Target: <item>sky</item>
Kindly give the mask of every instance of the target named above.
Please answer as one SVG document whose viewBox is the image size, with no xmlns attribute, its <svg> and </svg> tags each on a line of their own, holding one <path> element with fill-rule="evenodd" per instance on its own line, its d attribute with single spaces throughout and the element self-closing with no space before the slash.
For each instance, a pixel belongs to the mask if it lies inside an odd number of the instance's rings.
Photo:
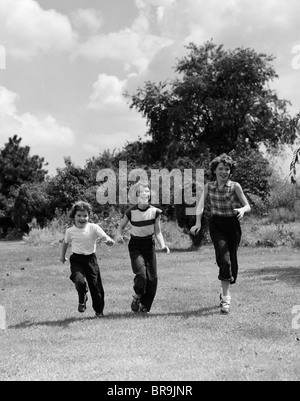
<svg viewBox="0 0 300 401">
<path fill-rule="evenodd" d="M 107 150 L 120 150 L 129 142 L 145 136 L 147 129 L 146 122 L 137 111 L 130 109 L 128 101 L 122 94 L 126 91 L 131 95 L 147 81 L 158 82 L 173 79 L 176 62 L 187 54 L 186 46 L 191 42 L 201 45 L 211 39 L 228 50 L 239 47 L 250 48 L 275 57 L 273 65 L 279 77 L 272 85 L 279 97 L 291 101 L 290 112 L 294 116 L 300 109 L 300 0 L 183 0 L 0 0 L 0 149 L 14 134 L 22 138 L 22 145 L 30 146 L 31 154 L 43 157 L 48 164 L 46 168 L 50 175 L 55 175 L 57 168 L 64 166 L 64 157 L 69 156 L 75 164 L 84 167 L 87 160 Z"/>
</svg>

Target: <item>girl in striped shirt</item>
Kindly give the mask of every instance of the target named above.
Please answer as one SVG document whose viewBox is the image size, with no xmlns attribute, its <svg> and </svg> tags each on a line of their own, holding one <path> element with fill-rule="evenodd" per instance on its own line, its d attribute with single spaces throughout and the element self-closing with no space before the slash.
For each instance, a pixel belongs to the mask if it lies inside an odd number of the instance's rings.
<svg viewBox="0 0 300 401">
<path fill-rule="evenodd" d="M 210 205 L 211 216 L 209 229 L 211 238 L 215 249 L 216 261 L 219 268 L 219 273 L 218 278 L 221 282 L 221 292 L 220 296 L 221 306 L 221 313 L 225 314 L 229 313 L 231 300 L 230 289 L 230 284 L 236 283 L 238 272 L 238 267 L 237 252 L 241 237 L 241 230 L 240 221 L 246 212 L 250 212 L 251 209 L 240 184 L 230 180 L 230 176 L 236 167 L 236 163 L 225 153 L 214 159 L 210 164 L 211 172 L 216 179 L 212 182 L 207 183 L 204 187 L 204 191 L 197 207 L 196 214 L 196 225 L 191 228 L 191 232 L 194 236 L 201 230 L 201 220 L 206 202 Z"/>
<path fill-rule="evenodd" d="M 138 191 L 138 203 L 127 210 L 118 228 L 116 236 L 116 242 L 124 242 L 122 235 L 124 229 L 129 222 L 131 223 L 131 237 L 128 246 L 133 273 L 135 274 L 133 287 L 134 291 L 133 300 L 131 304 L 131 308 L 133 312 L 149 312 L 156 294 L 158 278 L 157 275 L 157 267 L 154 235 L 163 251 L 170 253 L 169 249 L 165 244 L 163 236 L 161 232 L 160 222 L 161 210 L 149 204 L 150 192 L 148 185 L 140 184 Z"/>
</svg>

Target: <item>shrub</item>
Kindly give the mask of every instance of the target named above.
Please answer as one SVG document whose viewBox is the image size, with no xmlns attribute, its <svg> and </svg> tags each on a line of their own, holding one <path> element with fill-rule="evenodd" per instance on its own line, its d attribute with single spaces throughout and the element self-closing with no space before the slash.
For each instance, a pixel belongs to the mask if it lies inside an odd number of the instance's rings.
<svg viewBox="0 0 300 401">
<path fill-rule="evenodd" d="M 166 243 L 171 249 L 172 250 L 186 250 L 191 248 L 192 246 L 192 241 L 189 235 L 185 233 L 185 230 L 179 227 L 179 225 L 174 221 L 165 221 L 167 222 L 162 222 L 161 227 L 162 233 Z"/>
<path fill-rule="evenodd" d="M 284 245 L 288 246 L 292 246 L 295 238 L 295 234 L 290 225 L 282 224 L 277 224 L 269 223 L 265 221 L 265 224 L 261 221 L 252 218 L 248 220 L 248 223 L 244 224 L 242 229 L 243 233 L 242 238 L 242 244 L 240 245 L 247 246 L 274 247 Z"/>
<path fill-rule="evenodd" d="M 118 227 L 123 216 L 120 212 L 115 209 L 112 209 L 108 216 L 104 218 L 99 220 L 99 223 L 101 227 L 106 233 L 108 235 L 112 238 L 114 238 L 116 234 Z M 123 237 L 125 240 L 129 240 L 130 236 L 130 225 L 128 224 L 125 228 L 123 232 Z"/>
<path fill-rule="evenodd" d="M 30 230 L 29 234 L 25 234 L 22 239 L 23 239 L 23 241 L 30 245 L 39 246 L 48 244 L 55 245 L 63 242 L 63 234 L 62 232 L 57 230 L 50 227 L 46 227 L 42 228 L 38 227 Z"/>
<path fill-rule="evenodd" d="M 294 238 L 292 243 L 292 247 L 298 249 L 300 249 L 300 233 L 298 233 L 294 235 Z"/>
</svg>

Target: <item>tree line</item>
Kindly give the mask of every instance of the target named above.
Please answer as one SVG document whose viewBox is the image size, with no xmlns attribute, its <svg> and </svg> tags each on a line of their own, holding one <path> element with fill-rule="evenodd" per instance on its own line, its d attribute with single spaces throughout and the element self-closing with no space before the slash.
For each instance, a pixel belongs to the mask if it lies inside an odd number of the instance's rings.
<svg viewBox="0 0 300 401">
<path fill-rule="evenodd" d="M 151 169 L 205 169 L 205 179 L 210 179 L 209 164 L 213 157 L 224 152 L 230 154 L 237 162 L 239 167 L 235 177 L 241 184 L 253 206 L 257 200 L 267 202 L 270 189 L 269 181 L 272 171 L 268 161 L 260 150 L 262 144 L 271 153 L 276 154 L 284 144 L 293 144 L 297 138 L 297 127 L 299 115 L 291 116 L 288 111 L 289 101 L 278 97 L 277 93 L 269 86 L 278 76 L 272 64 L 274 57 L 246 48 L 227 49 L 210 41 L 200 45 L 191 42 L 186 48 L 188 53 L 176 62 L 174 69 L 177 77 L 158 83 L 147 81 L 132 94 L 124 93 L 131 109 L 135 109 L 147 120 L 147 136 L 128 143 L 119 151 L 106 151 L 87 160 L 84 167 L 75 166 L 70 157 L 65 157 L 65 167 L 57 169 L 55 177 L 48 177 L 44 158 L 30 155 L 30 147 L 21 145 L 21 138 L 14 134 L 0 151 L 0 225 L 5 233 L 9 226 L 25 232 L 33 217 L 42 228 L 60 211 L 66 212 L 74 201 L 81 199 L 89 201 L 98 215 L 105 218 L 113 209 L 123 213 L 125 205 L 100 205 L 95 198 L 99 183 L 96 179 L 98 170 L 110 168 L 118 175 L 119 161 L 126 161 L 129 169 L 141 168 L 147 171 Z M 184 212 L 186 205 L 162 205 L 166 218 L 177 220 L 180 226 L 187 229 L 194 223 L 193 216 L 186 216 Z"/>
</svg>

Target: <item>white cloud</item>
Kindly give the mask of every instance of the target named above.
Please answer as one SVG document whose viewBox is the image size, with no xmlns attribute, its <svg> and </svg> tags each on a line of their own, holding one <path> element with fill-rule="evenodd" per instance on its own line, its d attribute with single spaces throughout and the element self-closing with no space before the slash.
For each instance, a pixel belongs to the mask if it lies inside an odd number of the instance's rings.
<svg viewBox="0 0 300 401">
<path fill-rule="evenodd" d="M 170 38 L 152 32 L 152 23 L 151 10 L 144 1 L 137 1 L 137 5 L 140 12 L 130 27 L 126 27 L 116 32 L 111 32 L 107 34 L 100 34 L 92 35 L 85 41 L 79 44 L 77 49 L 74 53 L 75 56 L 81 55 L 91 60 L 97 60 L 108 59 L 117 60 L 123 63 L 124 68 L 127 72 L 132 68 L 139 73 L 145 72 L 154 56 L 165 47 L 173 43 Z M 163 15 L 162 7 L 158 12 L 158 19 Z M 163 3 L 171 4 L 173 0 L 167 0 Z"/>
<path fill-rule="evenodd" d="M 170 40 L 146 33 L 138 32 L 138 27 L 145 26 L 147 21 L 140 19 L 135 22 L 135 30 L 127 28 L 118 32 L 114 32 L 104 35 L 97 35 L 92 37 L 84 43 L 79 45 L 77 55 L 81 55 L 92 60 L 111 59 L 117 60 L 123 62 L 124 68 L 128 70 L 128 67 L 133 67 L 140 73 L 145 71 L 152 59 L 158 51 L 172 43 Z"/>
<path fill-rule="evenodd" d="M 137 0 L 135 1 L 137 8 L 144 9 L 150 6 L 157 7 L 157 8 L 162 7 L 168 7 L 176 3 L 176 0 Z"/>
<path fill-rule="evenodd" d="M 19 113 L 15 104 L 19 97 L 14 93 L 3 87 L 0 87 L 0 146 L 6 143 L 9 137 L 16 135 L 22 138 L 22 144 L 30 146 L 32 153 L 37 154 L 41 157 L 44 157 L 47 162 L 54 162 L 54 165 L 63 164 L 58 162 L 58 156 L 62 162 L 65 154 L 65 150 L 71 147 L 74 143 L 74 134 L 71 129 L 58 123 L 53 116 L 49 115 L 41 116 L 37 116 L 29 112 L 23 113 Z"/>
<path fill-rule="evenodd" d="M 86 143 L 82 145 L 83 150 L 92 155 L 99 154 L 108 149 L 112 151 L 115 149 L 120 150 L 126 145 L 126 141 L 130 142 L 137 139 L 137 137 L 133 135 L 126 131 L 116 132 L 112 134 L 106 133 L 108 134 L 102 133 L 100 139 L 94 136 L 94 141 L 91 137 L 90 143 Z"/>
<path fill-rule="evenodd" d="M 72 146 L 74 141 L 74 134 L 70 128 L 60 125 L 53 116 L 47 115 L 43 117 L 39 117 L 29 113 L 25 113 L 14 117 L 18 123 L 20 128 L 20 135 L 35 147 L 46 150 L 48 146 L 52 147 L 53 152 L 55 148 L 70 147 Z"/>
<path fill-rule="evenodd" d="M 0 116 L 11 116 L 15 114 L 16 112 L 16 108 L 15 103 L 17 99 L 18 101 L 18 95 L 10 91 L 3 87 L 0 87 Z"/>
<path fill-rule="evenodd" d="M 35 0 L 0 0 L 0 32 L 1 44 L 6 47 L 7 54 L 25 59 L 29 59 L 35 56 L 41 52 L 47 52 L 52 50 L 59 51 L 64 51 L 71 50 L 76 40 L 76 35 L 73 31 L 68 17 L 61 14 L 54 10 L 43 10 Z"/>
<path fill-rule="evenodd" d="M 87 33 L 94 34 L 98 32 L 102 25 L 103 21 L 103 17 L 101 12 L 97 10 L 91 8 L 87 9 L 83 9 L 81 8 L 77 10 L 72 14 L 72 22 L 77 30 L 82 31 L 84 32 L 82 33 Z"/>
<path fill-rule="evenodd" d="M 270 44 L 282 43 L 288 40 L 287 35 L 296 35 L 295 29 L 297 25 L 297 20 L 300 10 L 300 3 L 293 0 L 289 1 L 281 0 L 267 0 L 263 2 L 256 0 L 226 0 L 222 1 L 216 0 L 186 0 L 182 2 L 179 1 L 169 7 L 168 13 L 164 13 L 164 27 L 169 33 L 170 38 L 173 34 L 178 39 L 180 35 L 185 44 L 191 41 L 198 43 L 202 43 L 211 38 L 218 40 L 219 43 L 227 42 L 228 44 L 240 42 L 243 46 L 264 46 L 270 48 Z"/>
<path fill-rule="evenodd" d="M 93 92 L 90 97 L 90 101 L 87 108 L 94 109 L 107 109 L 109 112 L 109 109 L 113 108 L 113 112 L 116 113 L 116 108 L 121 108 L 122 110 L 126 103 L 123 95 L 126 83 L 126 80 L 123 81 L 114 76 L 110 76 L 104 73 L 99 75 L 97 81 L 93 85 Z"/>
</svg>

